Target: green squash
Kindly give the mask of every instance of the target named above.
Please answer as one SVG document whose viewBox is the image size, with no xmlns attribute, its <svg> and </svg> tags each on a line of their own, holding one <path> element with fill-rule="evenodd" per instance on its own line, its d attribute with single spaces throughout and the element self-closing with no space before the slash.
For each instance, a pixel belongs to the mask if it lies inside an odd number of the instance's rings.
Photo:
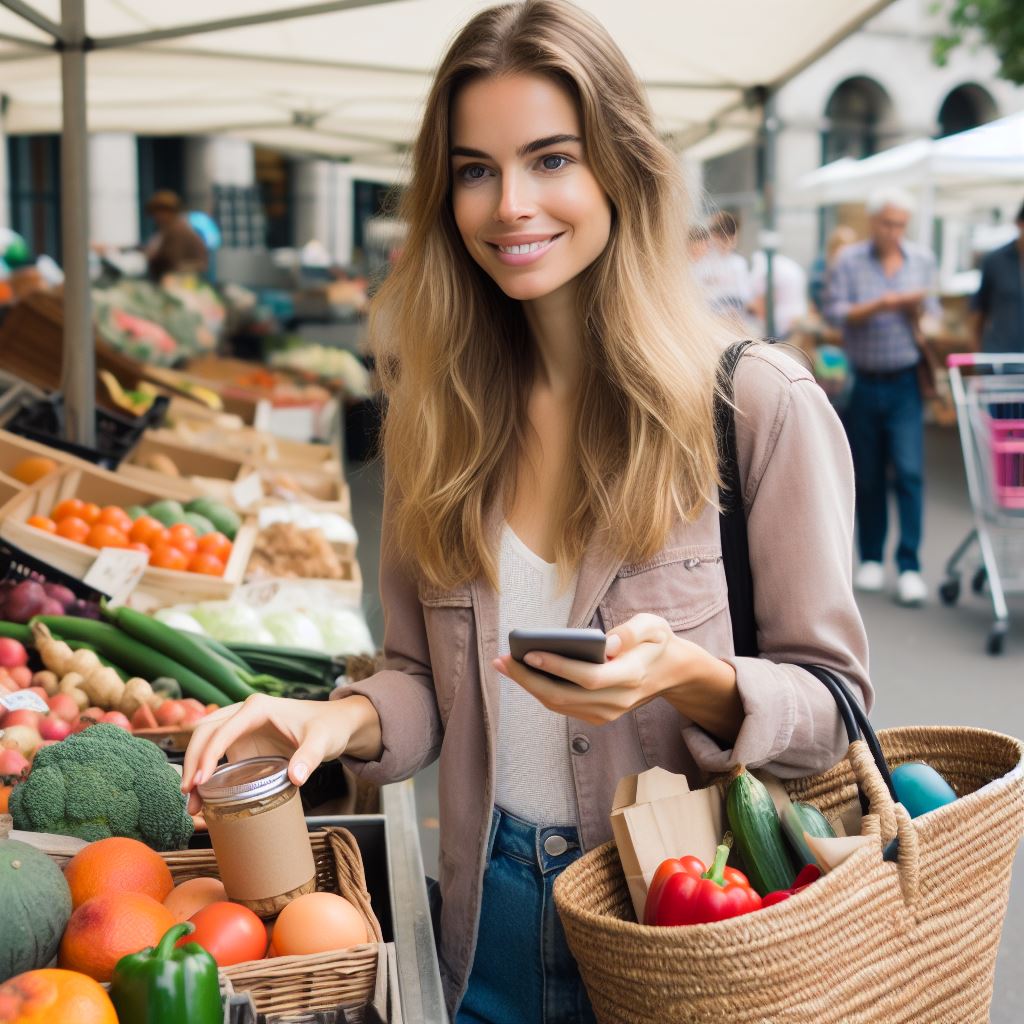
<svg viewBox="0 0 1024 1024">
<path fill-rule="evenodd" d="M 22 972 L 44 968 L 56 956 L 62 936 L 72 912 L 71 895 L 63 874 L 52 859 L 29 845 L 15 840 L 0 840 L 0 983 Z"/>
</svg>

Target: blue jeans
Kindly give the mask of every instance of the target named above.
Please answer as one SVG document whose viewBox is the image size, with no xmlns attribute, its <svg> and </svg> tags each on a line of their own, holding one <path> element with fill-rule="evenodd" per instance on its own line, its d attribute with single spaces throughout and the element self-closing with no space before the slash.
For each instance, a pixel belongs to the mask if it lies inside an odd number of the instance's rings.
<svg viewBox="0 0 1024 1024">
<path fill-rule="evenodd" d="M 577 830 L 571 827 L 539 827 L 495 808 L 493 815 L 484 880 L 477 945 L 467 991 L 457 1015 L 457 1024 L 593 1024 L 595 1019 L 555 908 L 551 887 L 558 874 L 582 855 Z"/>
<path fill-rule="evenodd" d="M 900 537 L 895 559 L 900 572 L 919 569 L 918 551 L 922 536 L 924 451 L 923 406 L 915 367 L 885 376 L 856 375 L 846 415 L 846 426 L 854 463 L 859 550 L 862 561 L 883 562 L 888 522 L 888 475 L 891 468 L 899 515 Z"/>
</svg>

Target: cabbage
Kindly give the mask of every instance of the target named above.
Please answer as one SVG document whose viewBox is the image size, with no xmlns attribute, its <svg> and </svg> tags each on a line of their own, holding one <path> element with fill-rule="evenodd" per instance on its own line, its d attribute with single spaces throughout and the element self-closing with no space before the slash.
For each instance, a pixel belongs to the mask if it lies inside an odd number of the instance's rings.
<svg viewBox="0 0 1024 1024">
<path fill-rule="evenodd" d="M 375 645 L 362 612 L 354 609 L 336 608 L 326 611 L 311 613 L 323 636 L 323 649 L 333 655 L 374 654 Z"/>
<path fill-rule="evenodd" d="M 154 616 L 156 620 L 176 630 L 204 635 L 204 629 L 192 615 L 182 610 L 175 608 L 165 608 L 157 611 Z"/>
<path fill-rule="evenodd" d="M 209 635 L 222 642 L 247 642 L 256 643 L 273 642 L 272 638 L 268 641 L 269 632 L 262 627 L 259 613 L 248 604 L 223 602 L 206 602 L 198 604 L 191 610 L 191 616 L 206 630 Z"/>
<path fill-rule="evenodd" d="M 292 647 L 320 651 L 324 651 L 324 641 L 320 629 L 307 615 L 297 611 L 284 610 L 264 614 L 262 618 L 262 626 L 272 634 L 273 642 L 283 647 Z"/>
</svg>

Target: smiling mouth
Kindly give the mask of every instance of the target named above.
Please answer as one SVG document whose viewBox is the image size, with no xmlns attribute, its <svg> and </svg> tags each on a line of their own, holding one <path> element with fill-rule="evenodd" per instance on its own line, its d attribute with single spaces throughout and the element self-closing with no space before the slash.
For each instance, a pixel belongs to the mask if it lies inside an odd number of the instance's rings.
<svg viewBox="0 0 1024 1024">
<path fill-rule="evenodd" d="M 488 243 L 501 253 L 508 255 L 524 255 L 535 252 L 547 247 L 560 237 L 562 233 L 558 233 L 544 240 L 516 245 L 505 246 L 492 243 Z"/>
</svg>

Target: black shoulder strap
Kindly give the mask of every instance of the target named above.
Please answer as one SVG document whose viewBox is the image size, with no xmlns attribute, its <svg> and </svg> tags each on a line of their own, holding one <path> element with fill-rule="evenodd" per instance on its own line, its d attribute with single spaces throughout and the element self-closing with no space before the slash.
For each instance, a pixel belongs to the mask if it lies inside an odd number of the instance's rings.
<svg viewBox="0 0 1024 1024">
<path fill-rule="evenodd" d="M 735 418 L 732 404 L 734 371 L 743 353 L 753 343 L 749 340 L 733 343 L 723 354 L 718 369 L 719 392 L 715 398 L 714 414 L 719 457 L 719 473 L 722 480 L 720 529 L 735 652 L 739 656 L 755 657 L 758 653 L 756 622 L 754 612 L 753 581 L 750 567 L 748 542 L 737 451 Z"/>
</svg>

